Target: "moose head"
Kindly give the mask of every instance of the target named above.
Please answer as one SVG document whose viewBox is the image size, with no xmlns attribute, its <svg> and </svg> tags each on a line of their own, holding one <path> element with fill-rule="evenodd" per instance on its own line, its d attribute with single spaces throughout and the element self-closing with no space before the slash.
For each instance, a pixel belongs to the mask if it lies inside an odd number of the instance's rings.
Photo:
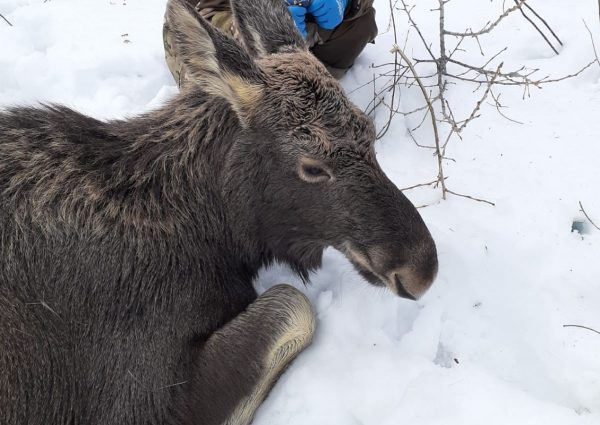
<svg viewBox="0 0 600 425">
<path fill-rule="evenodd" d="M 309 271 L 320 266 L 324 247 L 332 246 L 343 253 L 366 280 L 376 286 L 387 286 L 394 294 L 416 300 L 429 288 L 435 278 L 438 264 L 434 241 L 415 207 L 387 177 L 378 164 L 374 149 L 375 131 L 371 120 L 348 100 L 341 86 L 308 50 L 281 0 L 233 1 L 232 7 L 243 45 L 221 33 L 198 15 L 184 0 L 170 0 L 166 17 L 172 27 L 176 52 L 184 64 L 189 80 L 184 89 L 192 92 L 200 90 L 227 103 L 237 119 L 240 130 L 220 165 L 224 181 L 223 194 L 233 219 L 242 227 L 251 246 L 264 250 L 270 258 L 290 264 L 305 280 Z"/>
</svg>

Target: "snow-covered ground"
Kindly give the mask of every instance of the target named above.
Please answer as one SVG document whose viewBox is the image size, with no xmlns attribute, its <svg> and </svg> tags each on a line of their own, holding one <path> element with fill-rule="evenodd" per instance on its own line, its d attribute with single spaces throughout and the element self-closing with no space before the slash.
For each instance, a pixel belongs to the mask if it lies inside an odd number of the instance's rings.
<svg viewBox="0 0 600 425">
<path fill-rule="evenodd" d="M 305 288 L 287 268 L 277 266 L 263 272 L 257 284 L 260 290 L 285 280 L 301 288 L 312 299 L 318 313 L 318 329 L 314 343 L 285 374 L 258 413 L 255 424 L 421 425 L 426 424 L 600 424 L 600 335 L 581 328 L 564 328 L 565 323 L 600 328 L 600 232 L 588 225 L 584 236 L 571 231 L 573 219 L 584 219 L 577 202 L 600 224 L 600 67 L 595 65 L 575 79 L 533 90 L 531 98 L 522 100 L 522 90 L 502 90 L 502 102 L 511 107 L 504 112 L 524 124 L 507 121 L 486 104 L 481 117 L 470 124 L 462 138 L 449 144 L 446 172 L 452 190 L 494 201 L 495 207 L 455 196 L 441 202 L 439 190 L 423 188 L 406 193 L 418 205 L 431 204 L 420 210 L 438 245 L 441 272 L 431 290 L 418 303 L 401 300 L 365 284 L 339 252 L 327 251 L 323 269 L 313 276 L 312 285 Z M 100 118 L 129 116 L 154 107 L 177 92 L 163 59 L 161 31 L 165 0 L 0 0 L 0 11 L 14 26 L 10 27 L 0 18 L 0 106 L 45 101 L 60 102 Z M 600 47 L 600 31 L 595 0 L 531 0 L 565 42 L 559 57 L 554 55 L 530 26 L 516 15 L 506 20 L 492 35 L 481 39 L 487 54 L 506 47 L 505 66 L 523 64 L 556 76 L 572 73 L 592 58 L 591 44 L 581 18 L 586 19 Z M 416 147 L 405 129 L 417 126 L 420 117 L 396 118 L 389 132 L 377 145 L 380 163 L 400 188 L 435 179 L 437 165 L 430 151 Z M 393 34 L 387 30 L 389 8 L 386 0 L 376 0 L 381 34 L 375 45 L 369 46 L 343 84 L 349 92 L 373 78 L 372 63 L 390 62 Z M 481 27 L 501 9 L 503 1 L 455 0 L 448 5 L 448 28 Z M 473 87 L 459 83 L 449 88 L 448 98 L 459 114 L 466 114 L 481 93 L 472 93 Z M 415 14 L 425 35 L 435 41 L 437 23 L 433 0 L 418 0 Z M 400 103 L 406 111 L 422 103 L 417 88 L 404 88 Z M 372 86 L 352 93 L 353 100 L 364 108 L 372 98 Z M 410 56 L 423 57 L 423 50 L 412 33 L 405 50 Z M 472 45 L 461 58 L 476 64 L 486 62 Z M 403 45 L 408 25 L 398 14 L 399 37 Z M 431 132 L 425 126 L 418 134 L 420 142 L 431 143 Z M 379 110 L 377 122 L 385 122 L 385 111 Z"/>
</svg>

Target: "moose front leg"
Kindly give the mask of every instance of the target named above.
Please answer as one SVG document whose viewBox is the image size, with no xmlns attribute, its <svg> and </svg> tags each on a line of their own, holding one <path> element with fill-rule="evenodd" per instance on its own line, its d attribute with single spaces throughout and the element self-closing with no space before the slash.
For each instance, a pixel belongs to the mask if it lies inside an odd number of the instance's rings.
<svg viewBox="0 0 600 425">
<path fill-rule="evenodd" d="M 242 313 L 210 337 L 199 352 L 194 363 L 195 370 L 188 407 L 190 415 L 188 423 L 198 425 L 245 425 L 250 423 L 255 412 L 286 367 L 311 341 L 315 325 L 314 313 L 308 299 L 296 289 L 288 285 L 278 285 L 268 290 L 254 302 Z"/>
</svg>

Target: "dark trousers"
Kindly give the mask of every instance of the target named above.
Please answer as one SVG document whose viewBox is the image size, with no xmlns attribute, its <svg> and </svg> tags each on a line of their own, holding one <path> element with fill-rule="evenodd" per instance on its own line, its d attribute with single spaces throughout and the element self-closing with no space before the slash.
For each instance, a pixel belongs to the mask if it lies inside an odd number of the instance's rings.
<svg viewBox="0 0 600 425">
<path fill-rule="evenodd" d="M 364 49 L 366 45 L 374 40 L 378 31 L 375 20 L 375 11 L 373 7 L 368 7 L 360 16 L 356 16 L 349 20 L 344 20 L 339 26 L 332 30 L 317 29 L 321 41 L 314 45 L 311 49 L 313 53 L 321 62 L 325 64 L 336 78 L 340 78 L 353 64 L 355 60 Z"/>
</svg>

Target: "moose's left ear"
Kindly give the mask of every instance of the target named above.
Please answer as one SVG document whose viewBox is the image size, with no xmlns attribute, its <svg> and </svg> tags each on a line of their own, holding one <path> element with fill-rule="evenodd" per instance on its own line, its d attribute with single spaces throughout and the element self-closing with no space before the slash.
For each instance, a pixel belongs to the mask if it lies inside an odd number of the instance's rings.
<svg viewBox="0 0 600 425">
<path fill-rule="evenodd" d="M 174 46 L 175 52 L 185 66 L 187 77 L 209 94 L 223 98 L 227 101 L 239 117 L 241 122 L 245 124 L 248 112 L 252 110 L 262 94 L 264 86 L 264 78 L 263 73 L 246 51 L 234 40 L 228 37 L 216 29 L 199 15 L 185 0 L 169 0 L 167 6 L 166 19 L 174 38 Z"/>
<path fill-rule="evenodd" d="M 235 20 L 246 49 L 255 57 L 286 51 L 301 50 L 307 50 L 306 44 L 294 22 L 284 0 L 230 0 Z"/>
</svg>

